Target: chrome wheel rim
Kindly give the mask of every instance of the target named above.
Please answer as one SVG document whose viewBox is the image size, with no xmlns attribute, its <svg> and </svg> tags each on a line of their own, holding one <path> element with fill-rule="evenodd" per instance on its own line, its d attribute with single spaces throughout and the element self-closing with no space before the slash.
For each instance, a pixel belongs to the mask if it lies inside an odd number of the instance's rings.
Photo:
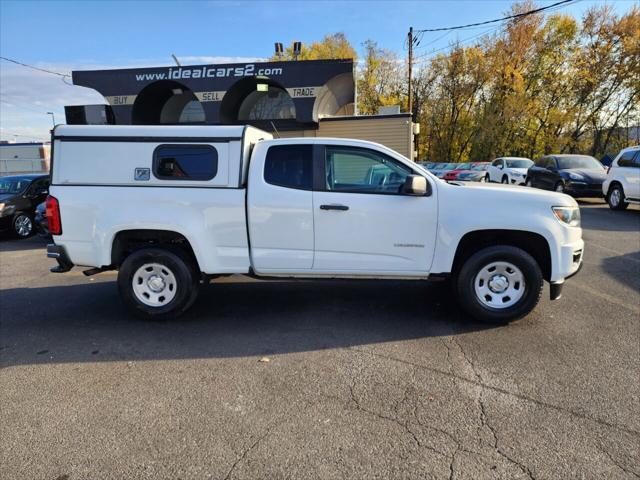
<svg viewBox="0 0 640 480">
<path fill-rule="evenodd" d="M 558 184 L 555 189 L 555 191 L 560 193 L 564 192 L 564 185 L 562 183 L 558 183 Z"/>
<path fill-rule="evenodd" d="M 511 307 L 520 301 L 524 295 L 525 291 L 525 279 L 521 270 L 511 262 L 499 261 L 490 263 L 481 268 L 474 280 L 474 287 L 477 298 L 483 306 L 495 309 L 505 309 Z"/>
<path fill-rule="evenodd" d="M 610 195 L 610 202 L 612 206 L 617 207 L 619 204 L 621 199 L 621 195 L 619 189 L 615 188 L 616 189 L 613 189 Z"/>
<path fill-rule="evenodd" d="M 532 187 L 532 182 L 531 180 L 527 180 L 526 182 L 526 186 L 531 187 Z"/>
<path fill-rule="evenodd" d="M 16 218 L 15 223 L 15 230 L 18 235 L 22 237 L 28 236 L 31 232 L 33 227 L 31 219 L 25 215 L 21 215 Z"/>
<path fill-rule="evenodd" d="M 177 282 L 174 274 L 167 266 L 156 263 L 147 263 L 138 268 L 134 274 L 132 280 L 132 287 L 134 294 L 139 301 L 148 306 L 155 307 L 161 307 L 168 304 L 174 299 L 177 289 Z"/>
</svg>

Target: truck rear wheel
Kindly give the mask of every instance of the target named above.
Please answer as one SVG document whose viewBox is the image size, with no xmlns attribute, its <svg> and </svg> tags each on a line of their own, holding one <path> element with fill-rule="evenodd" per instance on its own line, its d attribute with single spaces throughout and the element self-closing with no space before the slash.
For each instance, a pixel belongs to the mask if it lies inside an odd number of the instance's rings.
<svg viewBox="0 0 640 480">
<path fill-rule="evenodd" d="M 511 246 L 504 245 L 485 248 L 474 254 L 464 262 L 455 281 L 456 288 L 461 307 L 465 312 L 480 321 L 503 324 L 524 317 L 534 309 L 540 298 L 543 286 L 543 277 L 540 267 L 534 258 L 522 249 Z"/>
<path fill-rule="evenodd" d="M 177 317 L 186 311 L 196 299 L 199 289 L 197 273 L 187 258 L 179 253 L 159 248 L 146 248 L 134 252 L 125 258 L 120 268 L 118 276 L 118 285 L 121 297 L 126 306 L 135 314 L 143 318 L 160 320 Z"/>
</svg>

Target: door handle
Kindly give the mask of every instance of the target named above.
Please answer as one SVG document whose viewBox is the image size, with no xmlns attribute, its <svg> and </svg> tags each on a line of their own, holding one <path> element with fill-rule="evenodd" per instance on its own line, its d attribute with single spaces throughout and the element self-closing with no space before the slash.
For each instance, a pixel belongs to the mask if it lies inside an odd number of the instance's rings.
<svg viewBox="0 0 640 480">
<path fill-rule="evenodd" d="M 320 209 L 323 210 L 330 210 L 345 211 L 349 210 L 349 207 L 345 205 L 335 204 L 323 204 L 325 205 L 320 205 Z"/>
</svg>

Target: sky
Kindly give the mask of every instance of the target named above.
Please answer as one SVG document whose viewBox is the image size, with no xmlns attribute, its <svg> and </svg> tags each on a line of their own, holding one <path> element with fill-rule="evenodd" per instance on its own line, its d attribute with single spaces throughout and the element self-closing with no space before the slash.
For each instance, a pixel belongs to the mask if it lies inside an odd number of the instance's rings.
<svg viewBox="0 0 640 480">
<path fill-rule="evenodd" d="M 173 65 L 172 52 L 184 64 L 239 62 L 263 59 L 272 55 L 274 41 L 288 44 L 294 40 L 310 43 L 329 33 L 343 32 L 360 53 L 364 42 L 371 38 L 381 47 L 407 56 L 403 46 L 410 25 L 416 29 L 452 26 L 499 18 L 507 14 L 513 1 L 509 0 L 335 1 L 231 1 L 227 0 L 213 1 L 60 1 L 0 0 L 0 56 L 65 74 L 72 70 Z M 47 140 L 54 113 L 56 123 L 64 123 L 64 105 L 105 103 L 104 98 L 92 89 L 65 84 L 71 80 L 0 60 L 0 140 L 34 141 Z M 495 27 L 489 26 L 445 34 L 441 32 L 425 34 L 415 54 L 427 59 L 433 50 L 443 51 L 455 40 L 473 42 L 478 35 L 495 32 Z M 578 17 L 595 5 L 609 4 L 618 13 L 624 13 L 640 0 L 576 0 L 559 10 Z M 537 0 L 537 6 L 551 5 L 559 0 Z"/>
</svg>

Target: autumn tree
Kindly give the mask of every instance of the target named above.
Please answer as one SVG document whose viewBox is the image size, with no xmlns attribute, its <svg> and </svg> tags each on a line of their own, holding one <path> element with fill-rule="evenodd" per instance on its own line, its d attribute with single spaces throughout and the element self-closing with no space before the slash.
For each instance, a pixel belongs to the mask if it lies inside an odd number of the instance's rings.
<svg viewBox="0 0 640 480">
<path fill-rule="evenodd" d="M 339 32 L 333 34 L 327 35 L 320 41 L 312 42 L 310 45 L 302 44 L 301 53 L 297 56 L 298 60 L 340 59 L 352 59 L 357 60 L 357 53 L 348 40 L 343 32 Z M 284 50 L 282 58 L 275 55 L 271 57 L 271 61 L 284 60 L 295 60 L 293 42 Z"/>
<path fill-rule="evenodd" d="M 365 115 L 376 114 L 381 106 L 397 105 L 407 101 L 403 97 L 404 93 L 403 88 L 404 69 L 396 54 L 390 51 L 379 48 L 374 41 L 369 40 L 364 43 L 365 52 L 363 64 L 359 72 L 357 83 L 358 99 L 358 112 Z"/>
</svg>

